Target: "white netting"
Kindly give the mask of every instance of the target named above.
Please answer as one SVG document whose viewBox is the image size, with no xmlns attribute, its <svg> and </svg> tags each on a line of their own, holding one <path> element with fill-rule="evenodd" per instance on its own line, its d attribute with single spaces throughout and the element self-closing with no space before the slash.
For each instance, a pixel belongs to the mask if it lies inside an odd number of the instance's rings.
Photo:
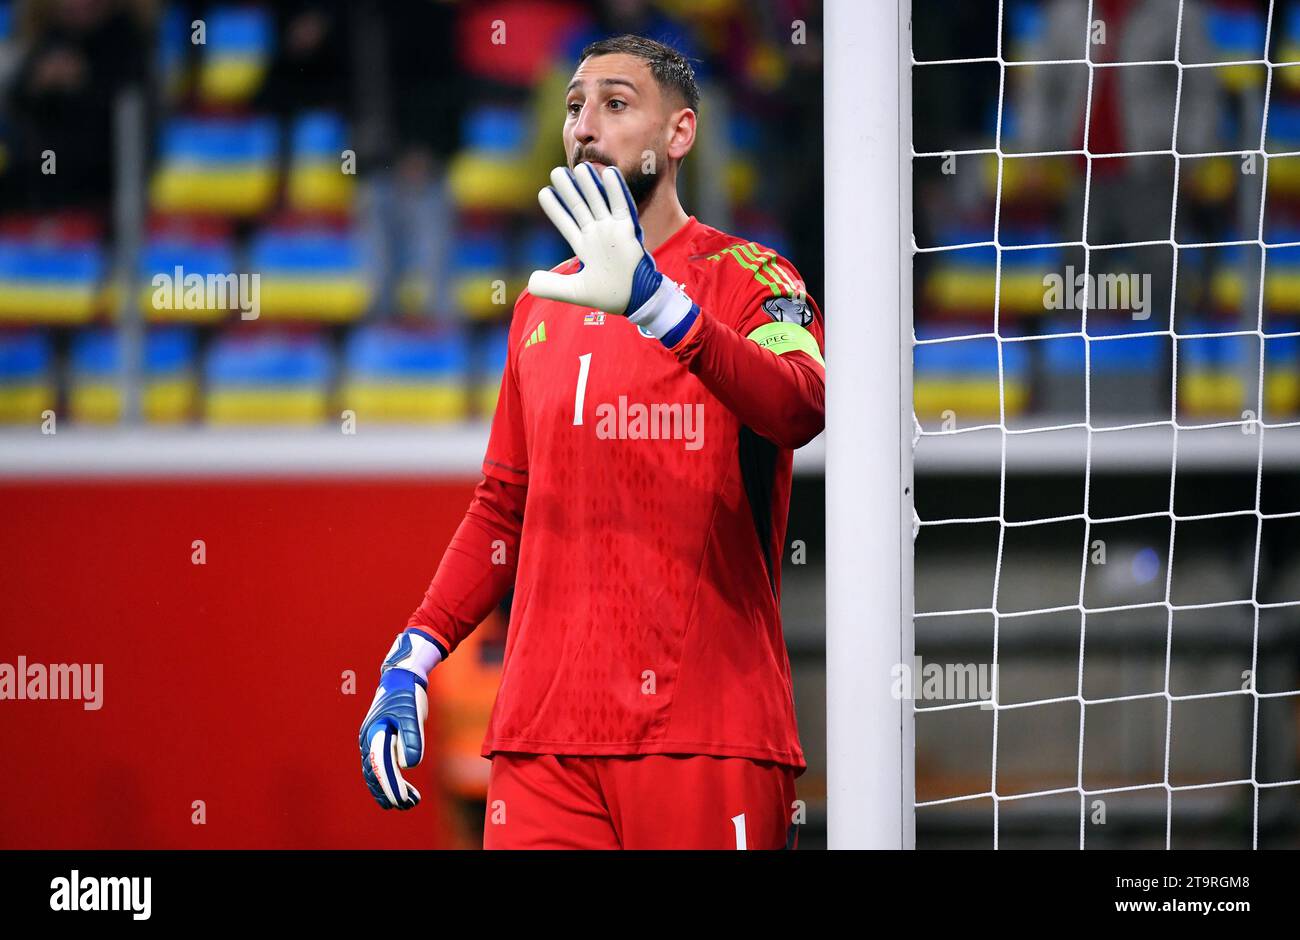
<svg viewBox="0 0 1300 940">
<path fill-rule="evenodd" d="M 1270 97 L 1275 69 L 1289 63 L 1269 61 L 1275 11 L 1269 3 L 1263 59 L 1181 63 L 1184 3 L 1179 3 L 1174 59 L 1136 62 L 1093 62 L 1093 44 L 1086 32 L 1079 37 L 1081 58 L 1008 62 L 1003 55 L 1003 5 L 998 3 L 998 55 L 989 57 L 912 61 L 914 67 L 996 64 L 999 71 L 996 146 L 952 151 L 913 152 L 913 157 L 986 156 L 997 160 L 997 180 L 992 239 L 931 247 L 911 246 L 915 255 L 991 247 L 996 252 L 992 330 L 920 339 L 913 335 L 914 347 L 989 339 L 997 345 L 998 419 L 961 427 L 924 429 L 918 422 L 916 439 L 946 438 L 979 432 L 997 432 L 1002 442 L 997 515 L 926 519 L 923 509 L 916 522 L 922 538 L 932 528 L 998 524 L 997 555 L 991 607 L 917 611 L 917 621 L 977 615 L 993 617 L 992 774 L 985 789 L 944 798 L 915 801 L 917 809 L 974 800 L 992 800 L 994 847 L 998 844 L 1000 807 L 1003 802 L 1073 793 L 1079 797 L 1079 845 L 1086 845 L 1088 812 L 1093 798 L 1126 791 L 1163 791 L 1165 799 L 1165 846 L 1170 847 L 1175 792 L 1250 785 L 1253 789 L 1252 846 L 1259 843 L 1259 801 L 1261 789 L 1299 785 L 1300 780 L 1259 780 L 1256 769 L 1260 700 L 1300 696 L 1300 689 L 1260 693 L 1253 681 L 1246 689 L 1182 695 L 1170 689 L 1170 662 L 1176 612 L 1234 607 L 1249 608 L 1254 620 L 1250 675 L 1259 676 L 1260 611 L 1300 607 L 1300 598 L 1269 602 L 1259 598 L 1260 537 L 1266 522 L 1300 517 L 1300 512 L 1267 513 L 1261 504 L 1265 441 L 1271 431 L 1300 427 L 1300 421 L 1268 422 L 1264 411 L 1266 343 L 1300 335 L 1297 331 L 1265 332 L 1264 275 L 1269 249 L 1296 246 L 1299 242 L 1266 242 L 1265 227 L 1269 163 L 1297 151 L 1269 152 L 1266 148 Z M 1047 248 L 1082 248 L 1086 280 L 1096 250 L 1170 245 L 1174 256 L 1168 329 L 1089 336 L 1087 304 L 1078 331 L 1050 334 L 1052 338 L 1082 340 L 1084 356 L 1084 419 L 1028 428 L 1009 427 L 1003 366 L 1005 344 L 1042 341 L 1043 336 L 1004 335 L 1000 312 L 1004 253 Z M 1168 149 L 1104 153 L 1106 158 L 1161 155 L 1173 158 L 1173 202 L 1167 240 L 1090 243 L 1087 238 L 1094 155 L 1088 148 L 1096 71 L 1153 65 L 1172 66 L 1178 70 L 1172 136 Z M 1031 244 L 1003 244 L 1000 235 L 1004 167 L 1008 158 L 1077 156 L 1086 161 L 1082 228 L 1079 240 Z M 1003 148 L 1003 112 L 1008 69 L 1031 66 L 1087 65 L 1088 82 L 1082 149 L 1007 153 Z M 1188 157 L 1230 156 L 1240 159 L 1253 152 L 1262 163 L 1262 187 L 1256 237 L 1223 242 L 1179 242 L 1177 236 L 1179 177 L 1182 161 Z M 1263 120 L 1257 149 L 1185 153 L 1178 149 L 1184 74 L 1193 69 L 1243 65 L 1266 68 Z M 1173 308 L 1177 290 L 1179 252 L 1187 248 L 1253 246 L 1259 249 L 1259 302 L 1254 328 L 1219 332 L 1179 332 Z M 1079 705 L 1079 745 L 1075 785 L 1008 794 L 998 792 L 998 728 L 1000 715 L 1010 710 L 1037 707 L 1070 701 Z M 1000 702 L 997 680 L 1000 632 L 1006 620 L 1071 612 L 1080 615 L 1078 684 L 1074 695 L 1011 703 Z M 1171 783 L 1169 764 L 1175 703 L 1232 696 L 1248 697 L 1253 712 L 1249 777 L 1197 784 Z M 1089 706 L 1164 699 L 1164 781 L 1095 789 L 1085 788 L 1084 753 Z M 1254 571 L 1250 596 L 1215 603 L 1178 604 L 1172 596 L 1175 538 L 1179 525 L 1234 517 L 1255 519 Z M 1178 348 L 1183 339 L 1254 337 L 1259 347 L 1256 376 L 1257 412 L 1234 419 L 1191 424 L 1180 421 L 1178 406 Z M 1167 337 L 1173 354 L 1169 418 L 1094 426 L 1092 344 L 1142 338 Z M 1181 515 L 1174 510 L 1180 432 L 1237 427 L 1255 436 L 1255 500 L 1253 509 Z M 1164 687 L 1162 691 L 1088 699 L 1084 694 L 1084 661 L 1089 617 L 1121 611 L 1149 617 L 1163 615 L 1166 630 Z M 1019 436 L 1071 430 L 1085 432 L 1083 505 L 1078 513 L 1023 520 L 1007 519 L 1007 444 Z M 1081 521 L 1084 532 L 1079 565 L 1079 587 L 1077 603 L 1013 611 L 999 609 L 1004 546 L 1009 529 Z M 1160 511 L 1095 517 L 1090 510 L 1096 436 L 1151 428 L 1170 429 L 1173 437 L 1168 506 Z M 1094 526 L 1151 519 L 1168 520 L 1169 538 L 1165 556 L 1163 601 L 1099 607 L 1084 604 Z M 914 708 L 914 716 L 935 711 L 989 707 L 975 700 Z M 1089 0 L 1087 23 L 1094 23 L 1093 3 Z"/>
</svg>

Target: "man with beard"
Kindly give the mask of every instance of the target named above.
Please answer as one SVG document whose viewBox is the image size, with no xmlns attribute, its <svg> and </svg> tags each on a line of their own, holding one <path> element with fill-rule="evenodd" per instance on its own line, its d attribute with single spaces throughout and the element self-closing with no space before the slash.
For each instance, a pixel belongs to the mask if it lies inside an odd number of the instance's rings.
<svg viewBox="0 0 1300 940">
<path fill-rule="evenodd" d="M 360 737 L 364 777 L 381 807 L 410 809 L 420 796 L 399 774 L 422 758 L 426 678 L 511 587 L 515 590 L 501 681 L 482 752 L 491 759 L 484 848 L 792 848 L 794 780 L 806 767 L 796 727 L 789 664 L 780 622 L 780 576 L 794 451 L 824 428 L 823 320 L 792 264 L 771 249 L 710 227 L 684 212 L 675 189 L 678 169 L 694 144 L 700 95 L 689 62 L 669 46 L 629 34 L 587 45 L 567 90 L 563 137 L 569 165 L 556 168 L 538 200 L 576 255 L 549 271 L 536 271 L 515 304 L 506 365 L 480 484 L 420 606 L 392 646 Z"/>
</svg>

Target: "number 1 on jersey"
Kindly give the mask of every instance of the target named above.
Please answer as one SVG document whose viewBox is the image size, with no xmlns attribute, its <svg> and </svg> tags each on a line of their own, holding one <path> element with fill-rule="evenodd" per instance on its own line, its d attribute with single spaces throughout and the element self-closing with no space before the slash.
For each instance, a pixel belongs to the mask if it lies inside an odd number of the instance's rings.
<svg viewBox="0 0 1300 940">
<path fill-rule="evenodd" d="M 742 813 L 730 819 L 735 829 L 736 847 L 737 850 L 747 850 L 747 839 L 745 814 Z"/>
<path fill-rule="evenodd" d="M 575 393 L 574 426 L 579 426 L 583 424 L 583 407 L 591 357 L 591 353 L 579 355 L 580 369 Z"/>
</svg>

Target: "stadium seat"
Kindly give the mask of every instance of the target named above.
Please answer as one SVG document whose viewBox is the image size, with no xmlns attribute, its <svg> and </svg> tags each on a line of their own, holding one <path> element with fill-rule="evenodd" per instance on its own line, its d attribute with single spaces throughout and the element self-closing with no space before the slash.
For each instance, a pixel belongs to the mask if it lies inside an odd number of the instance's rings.
<svg viewBox="0 0 1300 940">
<path fill-rule="evenodd" d="M 152 208 L 165 212 L 247 216 L 262 212 L 270 206 L 276 195 L 277 177 L 276 161 L 279 131 L 274 119 L 267 117 L 250 118 L 175 118 L 163 126 L 161 137 L 158 166 L 151 183 Z"/>
<path fill-rule="evenodd" d="M 1006 11 L 1006 29 L 1009 59 L 1021 61 L 1031 60 L 1039 57 L 1035 53 L 1043 39 L 1046 28 L 1045 12 L 1042 5 L 1036 2 L 1022 0 L 1008 4 Z"/>
<path fill-rule="evenodd" d="M 507 359 L 508 351 L 508 324 L 495 329 L 486 339 L 481 360 L 483 364 L 482 373 L 483 377 L 475 391 L 476 407 L 480 415 L 490 417 L 495 411 L 500 389 L 501 379 Z"/>
<path fill-rule="evenodd" d="M 212 424 L 312 424 L 322 422 L 328 414 L 329 387 L 334 372 L 332 356 L 325 339 L 316 333 L 296 334 L 251 332 L 218 336 L 209 351 L 205 363 L 206 397 L 203 416 Z"/>
<path fill-rule="evenodd" d="M 1255 399 L 1255 389 L 1247 387 L 1246 377 L 1257 371 L 1258 350 L 1256 341 L 1248 336 L 1199 336 L 1178 341 L 1178 403 L 1180 412 L 1205 416 L 1240 418 L 1244 409 L 1256 407 L 1247 403 Z M 1204 334 L 1215 331 L 1215 325 L 1205 321 L 1193 321 L 1180 326 L 1180 333 Z"/>
<path fill-rule="evenodd" d="M 991 317 L 995 299 L 996 251 L 991 247 L 978 247 L 939 253 L 918 291 L 918 299 L 922 307 L 940 316 Z M 1040 285 L 1038 297 L 1041 306 L 1042 290 Z"/>
<path fill-rule="evenodd" d="M 40 422 L 44 410 L 56 408 L 57 390 L 53 369 L 53 355 L 50 339 L 44 332 L 33 330 L 0 330 L 0 422 L 9 423 Z"/>
<path fill-rule="evenodd" d="M 1206 12 L 1206 26 L 1215 61 L 1239 61 L 1263 59 L 1265 54 L 1266 22 L 1260 13 L 1246 9 L 1241 10 L 1210 6 Z M 1266 72 L 1264 66 L 1246 65 L 1235 65 L 1212 70 L 1224 87 L 1234 92 L 1262 87 Z"/>
<path fill-rule="evenodd" d="M 1230 198 L 1235 191 L 1241 174 L 1241 161 L 1237 156 L 1230 157 L 1212 157 L 1183 161 L 1183 169 L 1180 181 L 1183 189 L 1201 201 L 1208 203 L 1218 203 Z M 1270 187 L 1274 183 L 1270 177 Z"/>
<path fill-rule="evenodd" d="M 71 244 L 52 244 L 41 241 L 0 238 L 0 322 L 69 324 L 86 323 L 99 311 L 101 286 L 106 272 L 106 261 L 103 247 L 97 242 L 83 242 Z"/>
<path fill-rule="evenodd" d="M 519 109 L 497 106 L 484 106 L 471 111 L 466 117 L 464 131 L 464 146 L 451 160 L 448 171 L 448 187 L 458 208 L 471 211 L 501 211 L 520 210 L 534 204 L 537 190 L 544 184 L 529 172 L 529 136 L 526 114 Z"/>
<path fill-rule="evenodd" d="M 1268 248 L 1264 285 L 1264 304 L 1266 310 L 1275 313 L 1300 313 L 1300 246 Z M 1285 241 L 1297 240 L 1291 237 L 1283 236 L 1276 240 Z M 1278 233 L 1270 233 L 1273 238 Z"/>
<path fill-rule="evenodd" d="M 315 230 L 304 231 L 272 229 L 260 232 L 252 239 L 249 255 L 249 270 L 259 274 L 261 317 L 267 319 L 289 319 L 340 322 L 352 321 L 362 316 L 370 303 L 373 288 L 365 271 L 361 243 L 357 234 Z"/>
<path fill-rule="evenodd" d="M 996 280 L 996 249 L 986 246 L 938 253 L 918 291 L 918 298 L 924 311 L 945 317 L 972 317 L 990 320 L 994 309 Z M 1004 252 L 1001 276 L 1001 289 L 996 298 L 1001 316 L 1039 316 L 1046 313 L 1044 276 L 1054 272 L 1065 277 L 1062 249 L 1057 248 L 1036 248 Z M 1048 233 L 1013 235 L 1021 243 L 1051 240 Z M 978 240 L 978 233 L 963 236 L 951 233 L 944 239 Z M 1065 288 L 1073 292 L 1074 286 L 1066 284 Z"/>
<path fill-rule="evenodd" d="M 1294 152 L 1300 149 L 1300 104 L 1281 98 L 1270 102 L 1267 130 L 1267 149 L 1271 152 Z M 1300 80 L 1300 65 L 1292 68 L 1276 70 L 1282 73 L 1294 72 Z"/>
<path fill-rule="evenodd" d="M 464 234 L 455 245 L 452 258 L 453 296 L 456 307 L 471 319 L 489 319 L 502 316 L 509 312 L 514 296 L 509 283 L 500 284 L 510 272 L 509 249 L 504 230 L 491 229 L 483 231 Z M 548 267 L 562 261 L 567 254 L 555 258 Z"/>
<path fill-rule="evenodd" d="M 1265 357 L 1264 395 L 1265 401 L 1263 416 L 1268 421 L 1288 420 L 1293 421 L 1300 412 L 1300 336 L 1282 336 L 1266 340 Z M 1284 328 L 1289 332 L 1300 330 L 1300 325 L 1293 321 Z"/>
<path fill-rule="evenodd" d="M 1051 272 L 1059 272 L 1063 278 L 1067 272 L 1063 270 L 1062 250 L 1057 247 L 1008 252 L 1003 256 L 1002 282 L 999 300 L 1001 313 L 1025 316 L 1040 315 L 1046 312 L 1044 276 Z M 1073 285 L 1063 285 L 1073 291 Z"/>
<path fill-rule="evenodd" d="M 982 155 L 974 158 L 983 177 L 986 191 L 992 196 L 998 192 L 999 162 L 1002 174 L 1001 185 L 1003 208 L 1023 206 L 1036 213 L 1045 205 L 1063 202 L 1071 188 L 1083 180 L 1083 172 L 1073 156 L 1025 157 L 999 160 L 994 155 Z M 1061 240 L 1053 237 L 1052 242 Z"/>
<path fill-rule="evenodd" d="M 291 147 L 288 189 L 288 202 L 291 209 L 301 212 L 344 212 L 352 207 L 356 176 L 342 172 L 342 152 L 348 148 L 345 123 L 338 114 L 326 111 L 311 111 L 296 117 L 291 130 Z"/>
<path fill-rule="evenodd" d="M 184 277 L 197 274 L 207 280 L 210 275 L 223 277 L 240 272 L 233 245 L 224 240 L 209 243 L 187 241 L 165 236 L 151 240 L 142 253 L 139 271 L 140 283 L 140 305 L 147 319 L 157 322 L 179 321 L 201 323 L 219 322 L 228 318 L 237 305 L 238 297 L 232 297 L 236 305 L 212 303 L 205 289 L 200 307 L 187 303 L 183 288 Z M 166 283 L 155 280 L 161 276 L 167 278 Z M 178 272 L 181 276 L 181 283 L 175 283 Z"/>
<path fill-rule="evenodd" d="M 145 337 L 141 412 L 146 421 L 153 423 L 174 423 L 194 417 L 198 391 L 196 371 L 196 337 L 190 328 L 169 326 L 151 329 Z M 73 340 L 70 359 L 69 400 L 72 419 L 79 423 L 114 423 L 120 420 L 122 411 L 120 380 L 121 362 L 118 335 L 114 329 L 96 328 L 77 334 Z"/>
<path fill-rule="evenodd" d="M 1064 335 L 1031 343 L 1041 360 L 1046 387 L 1060 389 L 1061 407 L 1072 411 L 1076 420 L 1082 416 L 1085 372 L 1090 374 L 1087 392 L 1092 414 L 1168 414 L 1170 382 L 1165 362 L 1170 343 L 1165 336 L 1131 335 L 1148 333 L 1157 328 L 1145 321 L 1135 321 L 1122 315 L 1109 318 L 1101 313 L 1090 314 L 1087 325 L 1088 343 L 1080 336 Z M 1044 336 L 1074 333 L 1080 329 L 1080 320 L 1061 317 L 1044 322 Z"/>
<path fill-rule="evenodd" d="M 1209 309 L 1224 315 L 1234 314 L 1242 309 L 1248 291 L 1247 276 L 1254 277 L 1247 265 L 1249 259 L 1259 254 L 1252 246 L 1249 257 L 1244 246 L 1229 246 L 1218 249 L 1217 263 L 1213 268 L 1209 285 Z M 1181 257 L 1186 258 L 1188 251 L 1183 251 Z M 1274 262 L 1270 257 L 1269 267 Z"/>
<path fill-rule="evenodd" d="M 198 85 L 199 98 L 206 105 L 230 106 L 247 102 L 261 87 L 268 69 L 273 45 L 273 26 L 268 10 L 243 6 L 219 6 L 210 8 L 206 15 L 206 41 L 203 46 Z"/>
<path fill-rule="evenodd" d="M 344 374 L 337 401 L 337 410 L 350 409 L 356 412 L 358 421 L 405 422 L 442 422 L 462 420 L 467 415 L 468 403 L 466 344 L 462 334 L 446 330 L 421 330 L 389 326 L 362 326 L 348 338 L 343 355 Z"/>
<path fill-rule="evenodd" d="M 1285 20 L 1274 61 L 1287 62 L 1300 62 L 1300 7 L 1292 5 L 1285 8 Z M 1275 69 L 1275 76 L 1283 86 L 1292 92 L 1300 91 L 1300 67 Z M 1271 110 L 1275 105 L 1269 105 Z"/>
<path fill-rule="evenodd" d="M 969 340 L 916 346 L 914 352 L 914 407 L 919 418 L 944 418 L 944 412 L 952 411 L 962 423 L 973 418 L 996 420 L 999 412 L 998 353 L 996 340 L 990 339 Z M 1024 410 L 1029 398 L 1029 357 L 1024 343 L 1005 343 L 1002 353 L 1006 415 L 1017 414 Z"/>
</svg>

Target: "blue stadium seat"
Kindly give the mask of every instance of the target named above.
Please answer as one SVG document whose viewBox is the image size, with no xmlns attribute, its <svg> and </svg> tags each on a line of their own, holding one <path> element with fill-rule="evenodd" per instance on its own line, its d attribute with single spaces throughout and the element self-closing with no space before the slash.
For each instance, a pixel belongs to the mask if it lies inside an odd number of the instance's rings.
<svg viewBox="0 0 1300 940">
<path fill-rule="evenodd" d="M 203 47 L 198 86 L 200 100 L 209 105 L 233 105 L 247 102 L 261 87 L 270 63 L 274 40 L 271 16 L 267 10 L 252 6 L 217 6 L 209 9 L 206 15 L 206 42 Z"/>
<path fill-rule="evenodd" d="M 1267 249 L 1264 289 L 1264 303 L 1266 311 L 1273 314 L 1291 314 L 1300 313 L 1300 245 Z M 1283 232 L 1273 232 L 1269 236 L 1279 241 L 1300 240 L 1300 233 L 1294 233 L 1290 236 Z"/>
<path fill-rule="evenodd" d="M 501 379 L 507 359 L 509 345 L 508 336 L 508 324 L 503 324 L 488 335 L 482 348 L 480 362 L 483 377 L 474 393 L 479 414 L 489 416 L 494 413 L 499 395 Z"/>
<path fill-rule="evenodd" d="M 44 410 L 56 408 L 57 391 L 53 367 L 53 354 L 50 339 L 44 332 L 35 330 L 0 330 L 0 422 L 9 423 L 40 422 Z"/>
<path fill-rule="evenodd" d="M 1265 340 L 1265 382 L 1264 387 L 1265 405 L 1262 413 L 1266 420 L 1274 422 L 1281 420 L 1293 421 L 1300 412 L 1300 336 L 1282 336 Z M 1300 323 L 1292 321 L 1281 325 L 1281 329 L 1290 332 L 1300 330 Z"/>
<path fill-rule="evenodd" d="M 333 358 L 325 339 L 317 334 L 286 334 L 261 332 L 222 335 L 216 338 L 206 357 L 205 372 L 207 391 L 204 409 L 205 418 L 212 424 L 314 424 L 324 420 L 328 412 L 329 387 L 334 374 Z"/>
<path fill-rule="evenodd" d="M 331 111 L 309 111 L 295 118 L 291 131 L 291 150 L 288 189 L 289 207 L 302 212 L 340 212 L 348 210 L 353 202 L 356 176 L 342 171 L 342 153 L 349 148 L 345 123 L 341 116 Z"/>
<path fill-rule="evenodd" d="M 540 184 L 530 173 L 525 172 L 531 143 L 527 113 L 519 109 L 500 106 L 482 106 L 469 111 L 464 120 L 464 146 L 453 158 L 448 169 L 448 187 L 454 201 L 461 209 L 483 211 L 521 210 L 533 203 Z"/>
<path fill-rule="evenodd" d="M 286 319 L 346 322 L 362 317 L 369 304 L 373 290 L 365 271 L 361 241 L 355 233 L 309 230 L 304 231 L 271 229 L 260 232 L 252 240 L 249 253 L 249 270 L 260 275 L 261 317 L 268 319 Z"/>
<path fill-rule="evenodd" d="M 453 250 L 452 263 L 452 295 L 458 308 L 472 319 L 489 319 L 507 314 L 516 293 L 508 282 L 503 289 L 496 282 L 505 280 L 511 272 L 509 245 L 504 230 L 492 229 L 484 231 L 467 233 L 459 238 Z M 570 256 L 570 251 L 549 262 L 548 268 Z"/>
<path fill-rule="evenodd" d="M 464 337 L 458 332 L 446 330 L 414 329 L 389 326 L 363 326 L 354 331 L 347 341 L 343 356 L 344 375 L 338 398 L 338 408 L 355 410 L 359 421 L 438 422 L 462 420 L 468 409 L 467 351 Z"/>
<path fill-rule="evenodd" d="M 1135 336 L 1123 339 L 1107 339 L 1090 342 L 1086 350 L 1083 337 L 1071 337 L 1039 344 L 1045 348 L 1044 363 L 1049 371 L 1058 375 L 1081 374 L 1087 365 L 1095 376 L 1113 376 L 1126 374 L 1151 375 L 1161 370 L 1168 340 L 1161 336 Z M 1149 332 L 1151 327 L 1143 321 L 1121 321 L 1105 322 L 1091 318 L 1088 324 L 1088 337 L 1123 336 L 1128 333 Z M 1078 329 L 1078 324 L 1061 321 L 1051 325 L 1062 332 Z"/>
<path fill-rule="evenodd" d="M 165 124 L 161 132 L 158 166 L 151 183 L 151 199 L 154 209 L 165 212 L 207 213 L 226 216 L 245 216 L 258 213 L 269 207 L 275 195 L 277 178 L 276 162 L 279 130 L 274 119 L 267 117 L 247 118 L 175 118 Z"/>
<path fill-rule="evenodd" d="M 188 305 L 183 288 L 183 278 L 196 274 L 204 278 L 241 273 L 233 245 L 225 240 L 211 243 L 187 241 L 170 237 L 159 237 L 150 241 L 141 253 L 139 272 L 141 309 L 151 321 L 218 322 L 228 318 L 235 306 L 216 303 L 208 306 L 209 298 L 205 290 L 202 306 Z M 178 267 L 182 276 L 179 284 L 176 279 Z M 157 280 L 160 276 L 166 278 L 166 282 Z"/>
<path fill-rule="evenodd" d="M 994 302 L 996 267 L 996 250 L 991 246 L 948 251 L 937 254 L 922 283 L 918 286 L 917 295 L 919 320 L 925 315 L 920 311 L 932 310 L 939 316 L 963 316 L 980 317 L 991 321 Z M 956 232 L 944 237 L 962 238 Z"/>
<path fill-rule="evenodd" d="M 1300 7 L 1293 4 L 1286 7 L 1284 20 L 1275 60 L 1282 62 L 1300 62 Z M 1293 92 L 1300 88 L 1300 68 L 1284 68 L 1275 70 L 1274 74 L 1284 87 Z"/>
<path fill-rule="evenodd" d="M 1213 59 L 1219 61 L 1263 60 L 1264 56 L 1267 27 L 1264 15 L 1258 11 L 1247 9 L 1231 9 L 1210 4 L 1206 10 L 1205 23 Z M 1262 87 L 1266 73 L 1264 66 L 1242 65 L 1213 69 L 1214 73 L 1225 87 L 1233 91 Z"/>
<path fill-rule="evenodd" d="M 1034 58 L 1033 51 L 1042 40 L 1046 30 L 1046 18 L 1043 4 L 1037 0 L 1019 0 L 1008 5 L 1006 11 L 1006 34 L 1010 57 L 1019 60 Z"/>
<path fill-rule="evenodd" d="M 1300 149 L 1300 103 L 1277 99 L 1270 101 L 1267 130 L 1267 146 L 1270 151 L 1291 152 Z M 1300 73 L 1300 66 L 1295 70 Z"/>
<path fill-rule="evenodd" d="M 944 411 L 953 411 L 961 420 L 997 418 L 999 412 L 998 343 L 992 338 L 954 341 L 917 346 L 914 350 L 914 406 L 919 418 L 942 418 Z M 1029 354 L 1024 343 L 1003 343 L 1002 358 L 1005 411 L 1008 416 L 1023 412 L 1029 396 Z M 918 331 L 918 338 L 926 338 L 925 331 Z"/>
<path fill-rule="evenodd" d="M 141 411 L 146 421 L 157 423 L 172 423 L 188 420 L 194 416 L 198 390 L 196 368 L 196 338 L 192 328 L 167 326 L 150 329 L 145 336 Z M 122 404 L 119 384 L 121 365 L 119 340 L 116 331 L 110 328 L 94 328 L 78 333 L 73 339 L 70 358 L 69 395 L 71 413 L 74 421 L 88 423 L 113 423 L 121 419 Z"/>
<path fill-rule="evenodd" d="M 1255 391 L 1253 378 L 1248 384 L 1247 377 L 1257 373 L 1259 351 L 1257 340 L 1247 336 L 1201 336 L 1196 338 L 1180 339 L 1177 344 L 1178 400 L 1180 413 L 1239 419 L 1244 409 L 1254 407 Z M 1207 321 L 1189 320 L 1179 326 L 1179 334 L 1204 334 L 1222 331 L 1224 326 Z"/>
<path fill-rule="evenodd" d="M 509 155 L 517 154 L 527 143 L 527 126 L 525 116 L 519 109 L 498 105 L 486 105 L 474 109 L 466 116 L 463 132 L 464 146 L 482 153 Z"/>
<path fill-rule="evenodd" d="M 98 242 L 84 242 L 70 245 L 28 241 L 19 239 L 2 239 L 0 243 L 0 322 L 77 324 L 89 321 L 100 309 L 102 283 L 107 270 L 104 248 Z"/>
</svg>

